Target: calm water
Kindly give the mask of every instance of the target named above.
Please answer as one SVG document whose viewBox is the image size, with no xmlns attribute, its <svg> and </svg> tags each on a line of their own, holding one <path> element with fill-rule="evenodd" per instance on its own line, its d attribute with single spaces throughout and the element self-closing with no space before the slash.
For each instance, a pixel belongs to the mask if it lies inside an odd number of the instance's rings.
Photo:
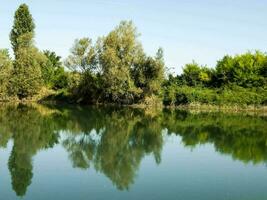
<svg viewBox="0 0 267 200">
<path fill-rule="evenodd" d="M 140 110 L 127 108 L 60 107 L 46 107 L 38 105 L 0 105 L 0 199 L 9 200 L 19 199 L 40 200 L 57 199 L 55 200 L 121 199 L 134 200 L 138 199 L 167 200 L 262 200 L 267 198 L 267 118 L 252 116 L 223 114 L 219 113 L 207 114 L 203 113 L 195 114 L 182 111 L 173 111 L 165 110 L 161 112 Z"/>
</svg>

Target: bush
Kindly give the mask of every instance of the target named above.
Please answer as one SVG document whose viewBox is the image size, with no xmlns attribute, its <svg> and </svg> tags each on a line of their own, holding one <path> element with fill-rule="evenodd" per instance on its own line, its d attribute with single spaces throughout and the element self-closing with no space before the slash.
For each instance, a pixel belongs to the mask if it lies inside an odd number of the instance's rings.
<svg viewBox="0 0 267 200">
<path fill-rule="evenodd" d="M 200 103 L 200 104 L 225 105 L 267 105 L 267 88 L 244 88 L 236 86 L 222 88 L 220 89 L 214 89 L 199 87 L 193 87 L 183 86 L 179 87 L 179 86 L 172 85 L 165 88 L 164 97 L 163 101 L 164 105 L 180 105 Z"/>
<path fill-rule="evenodd" d="M 221 104 L 225 104 L 244 105 L 266 105 L 267 95 L 267 90 L 263 88 L 244 88 L 236 86 L 234 86 L 230 88 L 224 88 L 226 89 L 222 90 L 219 96 L 218 102 Z"/>
</svg>

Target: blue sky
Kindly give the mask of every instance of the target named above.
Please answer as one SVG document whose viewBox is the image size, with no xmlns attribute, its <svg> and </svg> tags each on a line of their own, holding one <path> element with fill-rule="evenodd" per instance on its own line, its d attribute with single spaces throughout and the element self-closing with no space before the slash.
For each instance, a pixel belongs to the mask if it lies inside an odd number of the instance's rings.
<svg viewBox="0 0 267 200">
<path fill-rule="evenodd" d="M 194 60 L 199 63 L 214 66 L 217 60 L 226 54 L 235 54 L 257 49 L 267 52 L 267 0 L 157 0 L 23 0 L 0 0 L 0 48 L 10 48 L 9 35 L 12 26 L 14 13 L 18 6 L 22 3 L 27 3 L 35 20 L 36 26 L 36 45 L 41 49 L 49 49 L 54 51 L 64 58 L 67 56 L 74 39 L 82 37 L 89 37 L 96 41 L 98 36 L 102 36 L 107 34 L 111 30 L 122 20 L 133 20 L 141 35 L 139 39 L 142 41 L 145 51 L 152 56 L 156 52 L 158 47 L 162 47 L 165 52 L 165 61 L 168 67 L 173 68 L 173 72 L 180 73 L 183 65 Z"/>
</svg>

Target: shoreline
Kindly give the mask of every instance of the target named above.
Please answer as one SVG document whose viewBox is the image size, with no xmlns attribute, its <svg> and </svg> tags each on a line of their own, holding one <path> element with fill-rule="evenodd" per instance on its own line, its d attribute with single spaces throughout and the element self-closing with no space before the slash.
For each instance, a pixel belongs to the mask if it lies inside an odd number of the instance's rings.
<svg viewBox="0 0 267 200">
<path fill-rule="evenodd" d="M 225 105 L 221 106 L 217 105 L 210 105 L 206 104 L 208 105 L 187 105 L 172 107 L 168 107 L 171 109 L 177 109 L 184 110 L 188 111 L 192 113 L 199 113 L 203 112 L 208 113 L 213 113 L 215 112 L 229 114 L 237 114 L 252 115 L 263 116 L 267 117 L 267 106 L 255 106 L 247 105 L 249 106 L 231 105 Z"/>
<path fill-rule="evenodd" d="M 20 100 L 16 99 L 16 100 L 12 99 L 14 100 L 5 100 L 7 101 L 0 100 L 0 105 L 7 104 L 28 104 L 51 105 L 56 105 L 61 106 L 59 105 L 86 106 L 104 106 L 127 107 L 143 109 L 160 109 L 181 110 L 185 110 L 195 112 L 213 112 L 236 113 L 242 113 L 242 112 L 246 114 L 250 113 L 259 114 L 263 114 L 263 116 L 267 116 L 267 105 L 226 105 L 228 104 L 223 105 L 201 104 L 191 104 L 172 106 L 165 106 L 162 104 L 155 104 L 151 105 L 141 104 L 137 104 L 127 105 L 111 103 L 87 104 L 83 104 L 67 101 L 58 101 L 54 100 L 50 101 L 35 100 L 31 99 L 27 100 L 28 99 Z"/>
</svg>

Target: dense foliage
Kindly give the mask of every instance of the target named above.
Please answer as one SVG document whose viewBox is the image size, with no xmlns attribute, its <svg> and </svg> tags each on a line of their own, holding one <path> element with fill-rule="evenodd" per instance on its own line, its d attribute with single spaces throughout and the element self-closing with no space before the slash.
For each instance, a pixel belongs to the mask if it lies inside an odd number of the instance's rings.
<svg viewBox="0 0 267 200">
<path fill-rule="evenodd" d="M 76 40 L 69 56 L 65 62 L 67 67 L 72 70 L 81 73 L 81 81 L 75 96 L 82 101 L 88 103 L 109 103 L 130 104 L 143 102 L 147 98 L 153 97 L 153 95 L 158 95 L 161 89 L 161 85 L 164 78 L 164 72 L 163 51 L 160 49 L 155 58 L 146 56 L 144 52 L 141 44 L 138 40 L 138 34 L 132 22 L 124 21 L 106 36 L 98 39 L 95 45 L 92 44 L 92 40 L 88 38 L 84 38 Z"/>
<path fill-rule="evenodd" d="M 26 4 L 21 4 L 15 13 L 13 27 L 10 34 L 10 38 L 14 53 L 15 53 L 15 57 L 20 44 L 19 45 L 19 41 L 20 37 L 24 35 L 29 33 L 34 34 L 35 25 L 31 14 L 30 14 L 28 6 Z M 29 39 L 28 42 L 30 42 L 32 38 L 27 38 Z"/>
<path fill-rule="evenodd" d="M 41 89 L 44 87 L 55 89 L 60 89 L 68 87 L 68 75 L 60 61 L 60 58 L 54 52 L 46 51 L 42 52 L 34 45 L 35 27 L 34 21 L 27 5 L 25 4 L 21 4 L 15 13 L 13 27 L 10 34 L 10 39 L 14 53 L 14 60 L 12 61 L 7 50 L 0 50 L 0 80 L 1 84 L 0 91 L 0 100 L 17 99 L 28 99 L 39 94 Z"/>
<path fill-rule="evenodd" d="M 41 64 L 43 61 L 42 55 L 38 51 L 32 44 L 31 39 L 32 41 L 32 33 L 21 35 L 18 41 L 18 47 L 16 51 L 16 58 L 14 62 L 14 68 L 11 75 L 10 82 L 10 86 L 11 94 L 17 95 L 20 100 L 26 97 L 32 96 L 38 92 L 40 88 L 42 83 L 41 74 Z"/>
<path fill-rule="evenodd" d="M 4 49 L 0 50 L 0 100 L 21 99 L 35 99 L 40 100 L 42 91 L 50 91 L 49 99 L 43 95 L 43 99 L 48 99 L 91 104 L 105 103 L 122 104 L 135 104 L 156 105 L 160 104 L 169 105 L 194 104 L 237 105 L 267 105 L 267 54 L 257 51 L 234 56 L 225 56 L 217 62 L 215 69 L 200 65 L 195 62 L 185 65 L 181 75 L 166 77 L 166 73 L 163 52 L 160 47 L 155 56 L 149 56 L 144 51 L 136 28 L 131 21 L 123 21 L 109 33 L 105 36 L 99 37 L 95 43 L 89 38 L 76 39 L 68 57 L 63 63 L 60 56 L 49 50 L 41 51 L 34 45 L 35 24 L 27 4 L 22 4 L 15 13 L 13 27 L 10 34 L 10 39 L 14 53 L 14 61 L 9 55 L 8 51 Z"/>
<path fill-rule="evenodd" d="M 182 74 L 175 77 L 170 75 L 168 80 L 165 81 L 164 86 L 165 90 L 164 97 L 164 103 L 167 105 L 175 105 L 195 103 L 223 105 L 223 104 L 236 105 L 266 105 L 267 101 L 267 54 L 257 51 L 254 53 L 250 52 L 232 57 L 233 56 L 226 56 L 222 59 L 218 61 L 216 67 L 212 69 L 205 66 L 201 66 L 194 62 L 185 66 Z"/>
<path fill-rule="evenodd" d="M 10 75 L 12 68 L 12 61 L 9 55 L 8 50 L 4 49 L 0 49 L 0 99 L 4 100 L 3 99 L 7 98 L 8 90 L 9 81 Z"/>
</svg>

